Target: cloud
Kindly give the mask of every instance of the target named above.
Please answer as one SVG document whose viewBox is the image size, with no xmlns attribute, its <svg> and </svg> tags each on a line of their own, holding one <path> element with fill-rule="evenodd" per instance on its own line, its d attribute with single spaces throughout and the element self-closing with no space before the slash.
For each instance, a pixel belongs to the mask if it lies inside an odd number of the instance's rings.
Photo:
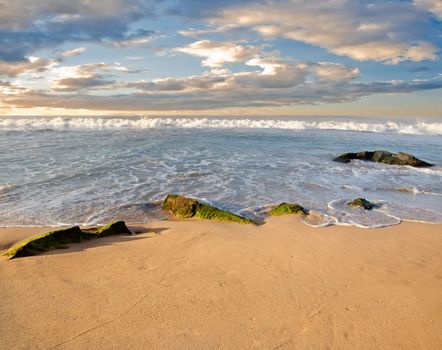
<svg viewBox="0 0 442 350">
<path fill-rule="evenodd" d="M 68 57 L 77 56 L 86 51 L 86 48 L 82 47 L 78 47 L 80 48 L 77 48 L 65 51 L 62 54 L 63 57 Z"/>
<path fill-rule="evenodd" d="M 127 85 L 123 83 L 118 83 L 112 78 L 113 72 L 136 73 L 140 72 L 139 70 L 133 71 L 117 62 L 113 65 L 102 63 L 92 63 L 74 66 L 64 66 L 56 68 L 53 72 L 60 77 L 51 81 L 52 89 L 56 91 L 67 91 L 96 90 L 100 90 L 112 88 L 124 87 Z"/>
<path fill-rule="evenodd" d="M 171 78 L 157 79 L 151 82 L 146 82 L 127 84 L 128 87 L 135 87 L 140 92 L 159 92 L 157 91 L 166 92 L 194 92 L 200 90 L 215 89 L 220 84 L 226 82 L 226 77 L 212 74 L 204 74 L 200 76 L 192 76 L 184 78 Z"/>
<path fill-rule="evenodd" d="M 53 81 L 53 92 L 26 89 L 14 95 L 3 95 L 0 99 L 2 104 L 14 107 L 44 107 L 78 109 L 131 111 L 150 110 L 166 111 L 171 110 L 206 110 L 215 108 L 272 106 L 277 107 L 305 104 L 342 103 L 354 101 L 364 96 L 376 94 L 398 94 L 442 88 L 442 79 L 427 80 L 362 82 L 356 80 L 359 73 L 357 69 L 332 62 L 307 63 L 286 61 L 276 57 L 257 57 L 246 60 L 246 64 L 255 69 L 251 71 L 232 72 L 226 69 L 220 70 L 212 70 L 201 75 L 191 76 L 183 78 L 164 78 L 151 81 L 125 82 L 117 82 L 111 78 L 115 66 L 102 63 L 56 68 L 61 78 Z M 123 89 L 127 92 L 112 95 L 92 94 L 91 91 L 110 91 L 114 89 Z"/>
<path fill-rule="evenodd" d="M 25 60 L 12 63 L 8 62 L 0 61 L 0 76 L 5 76 L 14 77 L 21 74 L 35 72 L 44 72 L 58 63 L 56 61 L 30 56 L 25 59 Z"/>
<path fill-rule="evenodd" d="M 171 93 L 158 92 L 123 94 L 111 96 L 87 95 L 83 94 L 59 95 L 36 91 L 27 91 L 19 95 L 7 96 L 1 96 L 0 102 L 7 106 L 23 108 L 44 107 L 75 109 L 133 111 L 148 110 L 152 111 L 183 110 L 201 110 L 232 107 L 253 107 L 270 106 L 277 107 L 304 104 L 341 103 L 354 101 L 364 96 L 382 93 L 405 93 L 442 88 L 442 80 L 433 81 L 398 81 L 343 84 L 339 82 L 330 82 L 324 85 L 310 84 L 300 84 L 290 89 L 285 89 L 283 93 L 277 91 L 259 90 L 255 91 L 247 89 L 243 91 L 224 89 L 208 90 L 203 94 L 199 91 L 195 92 L 189 91 L 181 93 Z"/>
<path fill-rule="evenodd" d="M 104 0 L 98 1 L 66 0 L 59 0 L 55 1 L 47 0 L 41 0 L 37 1 L 31 0 L 16 0 L 12 1 L 6 0 L 0 1 L 1 12 L 0 13 L 0 27 L 17 30 L 32 26 L 32 22 L 39 20 L 43 20 L 55 23 L 63 23 L 75 21 L 82 17 L 112 17 L 119 13 L 123 15 L 129 12 L 141 12 L 145 9 L 141 1 Z"/>
<path fill-rule="evenodd" d="M 89 90 L 98 89 L 102 89 L 107 87 L 111 87 L 115 82 L 114 80 L 109 80 L 105 79 L 102 75 L 96 74 L 89 77 L 67 78 L 60 79 L 53 82 L 53 89 L 56 90 L 71 91 L 75 91 L 87 89 Z"/>
<path fill-rule="evenodd" d="M 0 96 L 3 95 L 3 96 L 12 95 L 22 94 L 26 93 L 27 89 L 22 87 L 20 87 L 8 81 L 4 81 L 0 80 Z M 0 104 L 1 102 L 1 96 L 0 98 Z"/>
<path fill-rule="evenodd" d="M 236 90 L 245 89 L 285 89 L 304 83 L 305 79 L 309 72 L 308 70 L 308 66 L 304 64 L 291 64 L 275 59 L 270 59 L 256 58 L 246 62 L 247 65 L 261 68 L 261 71 L 249 72 L 242 72 L 233 74 L 230 86 L 226 87 Z"/>
<path fill-rule="evenodd" d="M 341 64 L 330 62 L 321 62 L 312 65 L 312 68 L 317 77 L 322 80 L 343 80 L 352 79 L 356 78 L 359 74 L 359 69 L 351 67 L 347 67 Z"/>
<path fill-rule="evenodd" d="M 417 6 L 422 8 L 434 14 L 438 19 L 442 20 L 442 1 L 438 0 L 414 0 L 413 3 Z"/>
<path fill-rule="evenodd" d="M 126 59 L 128 60 L 137 61 L 144 60 L 147 58 L 144 56 L 126 56 Z"/>
<path fill-rule="evenodd" d="M 202 40 L 190 44 L 186 46 L 174 49 L 175 51 L 203 58 L 202 65 L 209 67 L 216 68 L 229 63 L 243 62 L 255 57 L 262 47 L 247 45 L 243 45 L 227 42 L 221 42 L 206 40 Z"/>
<path fill-rule="evenodd" d="M 33 52 L 39 49 L 58 46 L 65 42 L 122 42 L 122 45 L 128 45 L 130 40 L 141 39 L 140 35 L 146 36 L 148 32 L 130 34 L 130 25 L 137 20 L 151 16 L 155 2 L 146 0 L 103 0 L 99 1 L 67 0 L 52 1 L 48 0 L 16 0 L 12 1 L 0 0 L 0 60 L 13 62 L 22 60 Z"/>
<path fill-rule="evenodd" d="M 337 55 L 346 56 L 358 61 L 370 60 L 395 64 L 407 60 L 412 61 L 433 60 L 437 59 L 437 47 L 424 37 L 430 21 L 425 13 L 408 2 L 378 1 L 364 2 L 345 0 L 331 0 L 316 2 L 301 0 L 292 0 L 272 1 L 268 0 L 246 5 L 233 5 L 207 14 L 207 20 L 211 28 L 216 32 L 219 27 L 239 27 L 252 29 L 266 39 L 274 39 L 280 37 L 299 41 L 324 48 Z M 436 1 L 427 1 L 435 5 Z"/>
<path fill-rule="evenodd" d="M 119 48 L 125 48 L 143 45 L 153 40 L 155 32 L 147 30 L 139 30 L 134 33 L 129 33 L 124 35 L 122 39 L 116 40 L 105 40 L 104 43 L 110 46 L 113 46 Z"/>
<path fill-rule="evenodd" d="M 299 104 L 344 103 L 372 94 L 404 93 L 442 88 L 442 79 L 403 81 L 382 81 L 362 82 L 359 69 L 346 64 L 325 61 L 334 59 L 321 50 L 321 62 L 310 61 L 302 62 L 287 58 L 283 59 L 269 49 L 271 45 L 287 54 L 294 40 L 323 48 L 334 54 L 348 57 L 357 61 L 373 61 L 396 64 L 406 61 L 418 62 L 437 59 L 437 44 L 441 31 L 435 23 L 435 18 L 440 18 L 440 1 L 422 0 L 361 1 L 339 0 L 312 1 L 302 0 L 218 0 L 214 1 L 190 0 L 155 1 L 151 0 L 104 0 L 100 1 L 80 0 L 16 0 L 12 1 L 0 0 L 0 78 L 20 76 L 10 82 L 1 81 L 0 104 L 15 107 L 51 107 L 111 110 L 192 110 L 233 107 L 290 106 Z M 65 58 L 82 54 L 85 50 L 82 45 L 93 51 L 96 45 L 85 45 L 90 42 L 106 45 L 106 52 L 142 45 L 160 37 L 157 32 L 145 29 L 147 18 L 160 8 L 167 8 L 171 3 L 177 5 L 170 11 L 182 17 L 166 18 L 165 32 L 188 16 L 197 29 L 179 30 L 180 34 L 199 38 L 189 44 L 176 44 L 189 38 L 170 36 L 152 50 L 190 55 L 200 60 L 206 72 L 178 78 L 165 77 L 144 81 L 141 76 L 128 75 L 145 72 L 140 69 L 132 69 L 118 62 L 108 63 L 90 63 L 74 66 L 63 66 Z M 60 53 L 60 48 L 51 52 L 59 53 L 56 60 L 33 57 L 41 54 L 35 50 L 61 47 L 67 43 L 74 48 Z M 140 60 L 147 59 L 140 50 L 127 50 L 127 60 Z M 50 88 L 38 90 L 35 86 L 45 86 L 45 81 L 33 82 L 37 77 L 20 74 L 46 72 L 37 78 L 49 80 Z M 427 63 L 419 63 L 420 67 L 409 68 L 417 72 L 422 72 Z M 149 74 L 160 76 L 157 63 L 152 62 L 157 68 Z M 95 52 L 88 52 L 81 57 L 82 61 Z M 150 62 L 132 62 L 140 67 Z M 428 64 L 432 72 L 436 64 Z"/>
</svg>

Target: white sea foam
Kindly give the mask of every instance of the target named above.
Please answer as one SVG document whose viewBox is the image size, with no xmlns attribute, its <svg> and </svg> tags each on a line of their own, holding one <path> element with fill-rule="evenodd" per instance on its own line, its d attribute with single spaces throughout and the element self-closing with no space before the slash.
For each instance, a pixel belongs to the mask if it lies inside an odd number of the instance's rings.
<svg viewBox="0 0 442 350">
<path fill-rule="evenodd" d="M 383 211 L 376 209 L 370 210 L 366 210 L 362 208 L 349 207 L 347 204 L 351 200 L 345 199 L 332 200 L 328 205 L 330 212 L 336 219 L 338 224 L 355 226 L 363 228 L 377 228 L 399 224 L 401 221 L 400 217 L 389 211 Z M 378 201 L 374 201 L 375 205 L 379 203 Z"/>
<path fill-rule="evenodd" d="M 301 130 L 313 129 L 369 132 L 426 135 L 442 135 L 442 123 L 417 122 L 413 123 L 401 123 L 390 121 L 384 123 L 353 121 L 323 121 L 268 119 L 256 119 L 248 118 L 244 119 L 234 118 L 149 118 L 126 118 L 72 117 L 68 118 L 60 117 L 52 118 L 0 118 L 0 129 L 18 130 L 41 129 L 39 130 L 58 129 L 131 129 L 186 128 L 222 128 L 226 129 L 235 128 L 272 129 Z"/>
<path fill-rule="evenodd" d="M 309 215 L 302 217 L 301 216 L 301 221 L 307 225 L 313 227 L 325 227 L 333 225 L 338 224 L 338 220 L 334 217 L 315 210 L 310 210 Z"/>
</svg>

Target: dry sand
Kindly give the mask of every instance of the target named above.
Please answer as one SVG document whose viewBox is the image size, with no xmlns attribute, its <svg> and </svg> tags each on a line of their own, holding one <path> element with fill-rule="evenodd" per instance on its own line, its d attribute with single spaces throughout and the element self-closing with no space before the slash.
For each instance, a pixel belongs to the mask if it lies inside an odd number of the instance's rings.
<svg viewBox="0 0 442 350">
<path fill-rule="evenodd" d="M 369 230 L 339 226 L 317 229 L 301 224 L 295 215 L 270 219 L 265 225 L 257 227 L 204 221 L 157 221 L 137 229 L 146 232 L 135 236 L 114 237 L 92 241 L 37 256 L 10 260 L 0 259 L 0 349 L 337 349 L 442 349 L 442 226 L 407 223 L 388 228 Z M 47 229 L 0 229 L 0 247 L 9 246 L 14 239 Z"/>
</svg>

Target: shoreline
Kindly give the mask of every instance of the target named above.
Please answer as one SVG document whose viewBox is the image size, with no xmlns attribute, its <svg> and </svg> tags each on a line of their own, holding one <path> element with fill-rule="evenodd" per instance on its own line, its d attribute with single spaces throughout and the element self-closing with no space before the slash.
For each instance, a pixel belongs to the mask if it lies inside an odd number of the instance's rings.
<svg viewBox="0 0 442 350">
<path fill-rule="evenodd" d="M 400 222 L 392 224 L 388 224 L 376 226 L 364 226 L 353 223 L 345 223 L 337 222 L 327 223 L 323 225 L 314 225 L 302 220 L 302 216 L 299 216 L 299 223 L 309 227 L 321 229 L 335 226 L 342 227 L 353 227 L 364 230 L 376 230 L 410 223 L 426 225 L 442 226 L 442 222 L 434 222 L 397 218 Z M 30 230 L 30 232 L 43 233 L 50 230 L 55 230 L 75 226 L 86 228 L 105 225 L 113 220 L 109 220 L 102 223 L 92 224 L 72 223 L 74 224 L 46 225 L 24 225 L 0 226 L 0 235 L 6 231 L 11 230 L 19 232 L 23 230 Z M 123 219 L 128 227 L 133 226 L 147 226 L 153 222 L 173 221 L 185 222 L 189 222 L 203 220 L 198 218 L 190 219 L 184 219 L 175 217 L 171 214 L 164 218 L 153 218 L 143 222 L 141 221 L 135 221 L 131 222 Z M 262 226 L 266 224 L 269 219 L 273 219 L 271 215 L 267 215 L 263 219 L 259 219 L 256 226 Z M 215 219 L 208 221 L 217 222 L 222 222 Z M 39 229 L 45 229 L 42 231 Z M 121 220 L 117 218 L 116 220 Z"/>
<path fill-rule="evenodd" d="M 9 260 L 0 258 L 0 329 L 4 330 L 0 342 L 1 347 L 10 348 L 104 349 L 108 348 L 197 349 L 217 348 L 222 349 L 307 349 L 316 348 L 351 349 L 392 348 L 415 349 L 439 349 L 442 345 L 442 297 L 442 225 L 404 222 L 398 225 L 369 230 L 350 226 L 311 227 L 302 223 L 296 215 L 269 218 L 265 224 L 257 226 L 194 219 L 182 220 L 157 220 L 144 225 L 127 225 L 138 234 L 130 236 L 114 236 L 71 245 L 66 249 L 54 250 L 39 255 Z M 45 232 L 47 228 L 0 228 L 2 243 L 13 235 Z"/>
</svg>

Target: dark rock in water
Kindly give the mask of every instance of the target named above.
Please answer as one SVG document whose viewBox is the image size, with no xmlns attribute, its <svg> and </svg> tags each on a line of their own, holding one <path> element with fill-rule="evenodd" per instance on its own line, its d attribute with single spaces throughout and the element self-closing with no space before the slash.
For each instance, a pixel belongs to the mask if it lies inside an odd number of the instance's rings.
<svg viewBox="0 0 442 350">
<path fill-rule="evenodd" d="M 201 203 L 194 199 L 179 195 L 172 194 L 167 196 L 163 203 L 163 209 L 168 210 L 178 217 L 185 218 L 198 217 L 204 219 L 212 219 L 231 222 L 250 224 L 256 224 L 254 221 L 217 208 L 204 203 Z"/>
<path fill-rule="evenodd" d="M 415 167 L 430 167 L 435 165 L 421 160 L 417 158 L 410 154 L 402 152 L 398 152 L 396 156 L 397 160 L 405 164 L 405 165 L 409 165 Z"/>
<path fill-rule="evenodd" d="M 279 216 L 289 214 L 307 215 L 307 210 L 298 204 L 294 204 L 284 202 L 275 207 L 270 211 L 270 215 L 275 216 Z"/>
<path fill-rule="evenodd" d="M 120 234 L 132 234 L 123 221 L 117 221 L 105 226 L 81 230 L 80 227 L 76 226 L 48 232 L 31 238 L 15 245 L 6 251 L 3 255 L 8 256 L 10 259 L 18 257 L 22 257 L 36 255 L 48 251 L 56 249 L 66 248 L 66 245 L 70 243 L 79 243 L 85 240 Z"/>
<path fill-rule="evenodd" d="M 376 205 L 367 200 L 363 198 L 358 198 L 346 204 L 349 206 L 356 207 L 360 207 L 367 210 L 370 210 L 376 207 Z"/>
<path fill-rule="evenodd" d="M 337 162 L 348 163 L 352 160 L 356 159 L 360 160 L 376 162 L 384 164 L 395 165 L 406 165 L 416 167 L 430 167 L 435 165 L 431 164 L 417 158 L 410 154 L 402 152 L 397 153 L 397 154 L 386 151 L 379 150 L 377 151 L 366 151 L 354 153 L 346 153 L 342 154 L 332 160 Z"/>
</svg>

